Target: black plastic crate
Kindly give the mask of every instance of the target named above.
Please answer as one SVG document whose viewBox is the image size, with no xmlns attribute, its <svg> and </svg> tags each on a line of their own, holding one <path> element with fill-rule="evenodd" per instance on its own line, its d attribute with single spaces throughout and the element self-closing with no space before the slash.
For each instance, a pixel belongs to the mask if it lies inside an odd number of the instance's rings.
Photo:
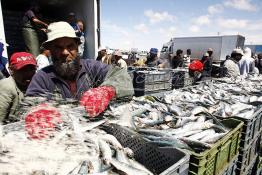
<svg viewBox="0 0 262 175">
<path fill-rule="evenodd" d="M 169 69 L 164 71 L 158 71 L 163 73 L 158 74 L 149 74 L 144 72 L 146 71 L 135 71 L 134 73 L 133 84 L 135 95 L 136 96 L 142 96 L 146 94 L 154 92 L 158 92 L 162 90 L 171 90 L 170 78 L 170 76 L 171 78 Z M 147 72 L 149 72 L 148 70 Z"/>
<path fill-rule="evenodd" d="M 240 120 L 244 122 L 243 129 L 241 135 L 240 148 L 243 150 L 247 149 L 247 148 L 258 136 L 262 130 L 262 108 L 260 108 L 248 119 L 240 117 L 231 117 L 239 120 Z M 224 119 L 222 117 L 216 116 L 217 117 L 220 119 Z"/>
<path fill-rule="evenodd" d="M 172 89 L 177 89 L 185 87 L 190 86 L 192 85 L 194 80 L 193 77 L 190 77 L 187 71 L 182 70 L 180 71 L 173 71 L 172 74 Z"/>
<path fill-rule="evenodd" d="M 237 168 L 235 172 L 236 172 L 236 175 L 253 175 L 254 173 L 253 174 L 253 169 L 255 165 L 255 163 L 257 159 L 257 154 L 253 159 L 251 163 L 246 167 L 244 167 L 246 168 L 241 170 Z"/>
<path fill-rule="evenodd" d="M 115 136 L 118 140 L 124 147 L 128 147 L 133 150 L 135 159 L 155 174 L 166 175 L 187 175 L 189 167 L 189 155 L 182 151 L 176 148 L 159 148 L 147 142 L 136 133 L 124 127 L 114 124 L 101 126 L 106 132 Z"/>
<path fill-rule="evenodd" d="M 137 78 L 137 76 L 143 77 L 144 82 L 147 84 L 159 82 L 170 81 L 171 77 L 171 71 L 169 70 L 159 70 L 149 71 L 145 70 L 147 71 L 134 71 L 136 72 L 136 76 L 135 74 L 134 78 Z"/>
<path fill-rule="evenodd" d="M 229 164 L 225 169 L 221 175 L 235 175 L 235 172 L 237 168 L 238 155 L 235 156 L 235 157 Z"/>
<path fill-rule="evenodd" d="M 240 173 L 246 172 L 252 163 L 254 163 L 254 158 L 258 156 L 258 151 L 259 139 L 260 135 L 253 140 L 253 142 L 245 149 L 241 149 L 240 147 L 239 155 L 238 159 L 237 168 Z"/>
</svg>

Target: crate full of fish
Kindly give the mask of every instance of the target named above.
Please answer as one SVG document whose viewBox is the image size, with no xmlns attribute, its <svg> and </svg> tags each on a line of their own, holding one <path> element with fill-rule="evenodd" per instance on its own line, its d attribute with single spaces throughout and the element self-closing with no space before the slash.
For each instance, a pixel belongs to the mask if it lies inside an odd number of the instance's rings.
<svg viewBox="0 0 262 175">
<path fill-rule="evenodd" d="M 234 157 L 239 151 L 240 138 L 243 122 L 233 119 L 225 119 L 220 121 L 210 114 L 206 112 L 204 107 L 198 106 L 184 106 L 183 108 L 187 107 L 189 111 L 182 112 L 178 106 L 166 104 L 159 102 L 157 98 L 152 96 L 143 96 L 145 97 L 134 98 L 131 103 L 116 107 L 111 109 L 116 116 L 118 111 L 121 116 L 121 111 L 124 111 L 125 120 L 131 120 L 132 126 L 137 133 L 146 140 L 156 146 L 168 148 L 169 147 L 174 147 L 186 150 L 191 154 L 190 161 L 189 174 L 199 174 L 214 175 L 220 173 Z M 128 119 L 128 110 L 131 110 L 131 119 Z"/>
<path fill-rule="evenodd" d="M 240 146 L 242 150 L 246 150 L 249 145 L 255 140 L 257 140 L 257 137 L 260 136 L 260 132 L 262 131 L 262 108 L 260 109 L 259 109 L 255 112 L 253 112 L 251 116 L 247 117 L 231 116 L 234 118 L 240 120 L 244 122 L 241 139 Z M 243 109 L 245 107 L 247 108 L 244 110 L 252 110 L 256 109 L 254 107 L 250 105 L 242 104 Z M 237 108 L 233 107 L 233 108 L 241 110 L 241 106 L 242 105 L 238 104 L 239 105 Z"/>
<path fill-rule="evenodd" d="M 220 174 L 222 169 L 224 168 L 228 166 L 228 165 L 239 152 L 239 145 L 242 127 L 243 123 L 240 121 L 232 119 L 228 119 L 223 121 L 223 124 L 227 127 L 232 129 L 229 133 L 212 146 L 210 149 L 200 153 L 191 152 L 190 161 L 190 170 L 189 174 L 200 175 L 204 174 L 209 175 L 215 175 Z"/>
<path fill-rule="evenodd" d="M 25 120 L 14 124 L 4 125 L 0 125 L 0 174 L 40 174 L 38 175 L 53 174 L 62 175 L 66 174 L 70 175 L 83 174 L 133 174 L 154 175 L 134 159 L 132 150 L 120 144 L 118 140 L 113 136 L 98 128 L 101 125 L 108 121 L 105 119 L 94 121 L 83 117 L 85 113 L 85 108 L 69 105 L 62 105 L 46 104 L 42 106 L 33 107 L 32 112 L 24 118 Z M 56 110 L 56 118 L 48 116 Z M 45 111 L 47 115 L 39 115 L 38 111 Z M 49 125 L 44 125 L 47 120 Z"/>
<path fill-rule="evenodd" d="M 153 145 L 144 140 L 140 135 L 133 131 L 125 127 L 115 124 L 111 124 L 103 127 L 106 132 L 111 134 L 115 136 L 123 146 L 128 147 L 134 152 L 134 156 L 137 161 L 142 164 L 152 172 L 155 174 L 166 175 L 188 175 L 189 159 L 189 155 L 181 150 L 174 147 L 164 148 L 160 148 Z"/>
<path fill-rule="evenodd" d="M 240 174 L 247 171 L 250 166 L 253 166 L 250 164 L 254 164 L 254 160 L 258 157 L 259 145 L 259 137 L 255 137 L 257 138 L 251 143 L 250 143 L 246 149 L 240 149 L 240 153 L 239 155 L 237 167 Z"/>
</svg>

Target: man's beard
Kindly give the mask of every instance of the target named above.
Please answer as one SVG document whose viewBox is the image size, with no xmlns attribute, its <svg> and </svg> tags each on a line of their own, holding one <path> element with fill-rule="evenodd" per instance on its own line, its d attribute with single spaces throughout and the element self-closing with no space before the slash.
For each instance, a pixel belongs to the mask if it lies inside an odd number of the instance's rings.
<svg viewBox="0 0 262 175">
<path fill-rule="evenodd" d="M 63 59 L 54 59 L 53 57 L 53 64 L 56 74 L 62 78 L 66 80 L 75 80 L 77 74 L 80 69 L 80 57 L 78 57 L 74 60 L 69 63 L 58 61 Z"/>
</svg>

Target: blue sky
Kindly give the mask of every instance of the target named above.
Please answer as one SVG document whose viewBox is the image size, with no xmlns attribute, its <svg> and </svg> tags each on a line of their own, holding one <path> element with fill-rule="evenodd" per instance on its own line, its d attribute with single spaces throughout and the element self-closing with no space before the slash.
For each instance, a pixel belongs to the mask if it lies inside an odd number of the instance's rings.
<svg viewBox="0 0 262 175">
<path fill-rule="evenodd" d="M 232 35 L 239 34 L 246 37 L 246 44 L 262 44 L 262 0 L 101 0 L 101 37 L 102 45 L 112 48 L 124 49 L 137 48 L 141 50 L 148 50 L 153 47 L 161 48 L 163 43 L 167 42 L 173 37 L 198 36 L 202 36 L 223 35 Z"/>
</svg>

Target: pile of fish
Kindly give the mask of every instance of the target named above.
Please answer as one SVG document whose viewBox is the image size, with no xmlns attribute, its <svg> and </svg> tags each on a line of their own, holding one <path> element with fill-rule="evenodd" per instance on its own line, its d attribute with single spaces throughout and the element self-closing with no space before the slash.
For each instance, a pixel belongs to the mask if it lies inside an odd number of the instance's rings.
<svg viewBox="0 0 262 175">
<path fill-rule="evenodd" d="M 132 150 L 128 148 L 124 148 L 114 136 L 106 133 L 98 127 L 108 121 L 105 119 L 94 121 L 88 121 L 91 120 L 83 117 L 85 110 L 81 107 L 70 105 L 60 105 L 55 107 L 62 115 L 62 122 L 56 124 L 55 129 L 47 138 L 39 140 L 40 139 L 30 139 L 24 128 L 24 122 L 19 122 L 7 125 L 0 126 L 0 174 L 69 174 L 101 174 L 105 175 L 110 174 L 126 174 L 130 175 L 137 174 L 151 175 L 152 173 L 133 159 L 133 154 Z"/>
<path fill-rule="evenodd" d="M 203 151 L 209 148 L 220 139 L 226 135 L 230 130 L 230 128 L 226 128 L 217 118 L 218 117 L 226 118 L 236 116 L 248 119 L 250 119 L 262 103 L 262 76 L 252 77 L 244 80 L 242 79 L 233 80 L 228 78 L 220 79 L 213 81 L 204 82 L 199 85 L 177 90 L 160 95 L 150 96 L 146 96 L 135 98 L 128 104 L 117 106 L 111 105 L 111 115 L 121 119 L 125 115 L 125 122 L 130 124 L 126 125 L 132 127 L 138 132 L 147 140 L 162 147 L 171 146 L 183 148 L 199 152 Z"/>
</svg>

